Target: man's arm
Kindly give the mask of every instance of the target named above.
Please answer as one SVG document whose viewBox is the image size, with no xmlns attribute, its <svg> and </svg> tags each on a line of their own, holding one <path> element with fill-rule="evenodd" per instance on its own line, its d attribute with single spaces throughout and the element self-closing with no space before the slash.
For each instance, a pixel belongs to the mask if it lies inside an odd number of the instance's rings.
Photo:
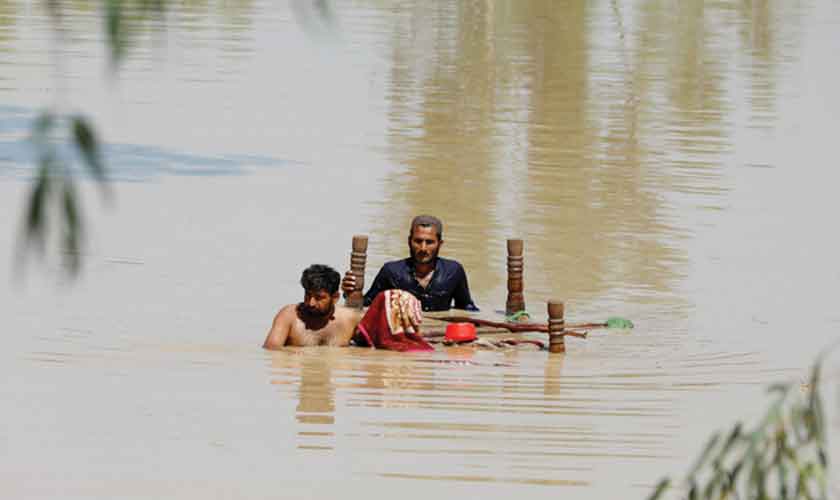
<svg viewBox="0 0 840 500">
<path fill-rule="evenodd" d="M 336 336 L 332 340 L 331 345 L 342 346 L 348 346 L 356 330 L 356 328 L 363 316 L 363 311 L 352 308 L 345 307 L 341 307 L 335 311 L 341 311 L 341 328 Z"/>
<path fill-rule="evenodd" d="M 291 328 L 293 316 L 293 311 L 290 315 L 290 308 L 295 308 L 294 304 L 283 308 L 276 314 L 271 328 L 263 344 L 263 349 L 278 350 L 285 346 Z"/>
<path fill-rule="evenodd" d="M 462 266 L 459 264 L 458 274 L 459 278 L 453 294 L 454 302 L 454 307 L 457 309 L 462 309 L 472 311 L 480 311 L 474 303 L 471 297 L 468 285 L 466 273 Z"/>
</svg>

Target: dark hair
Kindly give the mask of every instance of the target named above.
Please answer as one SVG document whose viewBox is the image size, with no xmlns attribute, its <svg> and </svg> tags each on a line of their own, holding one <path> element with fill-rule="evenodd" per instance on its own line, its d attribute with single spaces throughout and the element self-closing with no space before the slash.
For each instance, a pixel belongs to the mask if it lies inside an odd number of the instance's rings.
<svg viewBox="0 0 840 500">
<path fill-rule="evenodd" d="M 416 227 L 433 227 L 436 231 L 438 240 L 442 240 L 442 222 L 436 217 L 429 215 L 420 215 L 413 218 L 411 222 L 409 238 L 412 235 Z"/>
<path fill-rule="evenodd" d="M 320 264 L 313 264 L 304 270 L 301 277 L 300 283 L 304 290 L 312 292 L 321 290 L 325 290 L 331 295 L 337 293 L 341 278 L 339 273 L 329 266 Z"/>
</svg>

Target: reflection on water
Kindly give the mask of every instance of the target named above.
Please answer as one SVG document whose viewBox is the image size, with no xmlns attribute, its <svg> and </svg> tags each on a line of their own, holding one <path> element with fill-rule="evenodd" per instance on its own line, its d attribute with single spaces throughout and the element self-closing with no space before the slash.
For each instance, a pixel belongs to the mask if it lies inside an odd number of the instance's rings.
<svg viewBox="0 0 840 500">
<path fill-rule="evenodd" d="M 542 298 L 553 292 L 569 299 L 590 300 L 632 283 L 640 296 L 654 290 L 672 307 L 681 301 L 673 288 L 684 274 L 686 259 L 679 246 L 692 229 L 675 225 L 673 194 L 685 195 L 704 208 L 719 208 L 727 186 L 721 182 L 721 166 L 733 151 L 730 130 L 737 89 L 724 86 L 732 61 L 724 48 L 731 23 L 755 35 L 739 53 L 748 56 L 749 82 L 763 81 L 762 99 L 750 99 L 753 118 L 771 119 L 773 77 L 766 62 L 778 58 L 760 34 L 772 31 L 768 2 L 738 8 L 694 2 L 670 6 L 651 4 L 635 6 L 570 2 L 560 7 L 555 3 L 530 1 L 495 4 L 431 2 L 395 13 L 390 48 L 394 62 L 389 91 L 391 152 L 395 162 L 406 167 L 389 176 L 387 207 L 407 220 L 416 212 L 439 212 L 444 199 L 449 241 L 469 269 L 479 269 L 475 280 L 480 291 L 494 288 L 503 278 L 501 242 L 507 237 L 526 236 L 530 265 L 542 272 L 527 275 L 529 289 Z M 387 254 L 402 252 L 402 229 L 388 225 L 392 242 Z M 795 8 L 789 24 L 799 21 Z"/>
<path fill-rule="evenodd" d="M 381 477 L 445 482 L 526 484 L 546 486 L 589 486 L 606 477 L 632 478 L 623 471 L 684 458 L 673 446 L 679 439 L 680 393 L 697 393 L 698 388 L 753 381 L 757 371 L 747 355 L 725 354 L 683 361 L 644 357 L 611 363 L 605 371 L 601 357 L 547 357 L 544 352 L 484 352 L 455 347 L 430 355 L 403 355 L 359 349 L 344 351 L 324 348 L 271 353 L 273 386 L 297 388 L 296 432 L 298 450 L 330 451 L 337 456 L 347 454 Z M 708 371 L 725 367 L 727 372 L 714 376 Z"/>
<path fill-rule="evenodd" d="M 831 264 L 840 250 L 828 219 L 838 208 L 832 141 L 840 113 L 836 64 L 840 7 L 831 1 L 538 1 L 273 2 L 246 0 L 172 2 L 165 21 L 145 21 L 117 77 L 109 75 L 96 1 L 64 1 L 66 43 L 54 47 L 42 4 L 0 3 L 0 202 L 5 213 L 19 213 L 31 169 L 28 124 L 39 108 L 59 101 L 64 110 L 89 112 L 103 132 L 117 193 L 117 213 L 88 212 L 93 230 L 85 276 L 69 290 L 32 278 L 25 288 L 0 288 L 7 347 L 0 356 L 0 411 L 8 425 L 0 431 L 0 495 L 10 497 L 244 497 L 429 496 L 644 498 L 662 474 L 683 472 L 711 430 L 759 411 L 767 382 L 796 376 L 835 332 L 840 281 Z M 383 261 L 405 256 L 408 220 L 419 212 L 432 212 L 445 220 L 445 254 L 464 263 L 481 313 L 494 318 L 505 300 L 505 238 L 525 238 L 525 302 L 540 321 L 548 298 L 565 299 L 569 321 L 629 317 L 639 326 L 633 331 L 598 330 L 585 340 L 570 339 L 564 357 L 531 351 L 442 348 L 433 354 L 403 355 L 359 349 L 299 349 L 269 354 L 258 347 L 278 306 L 299 300 L 298 273 L 314 260 L 345 269 L 351 234 L 369 233 L 368 284 Z M 11 261 L 15 224 L 0 233 L 0 262 Z"/>
</svg>

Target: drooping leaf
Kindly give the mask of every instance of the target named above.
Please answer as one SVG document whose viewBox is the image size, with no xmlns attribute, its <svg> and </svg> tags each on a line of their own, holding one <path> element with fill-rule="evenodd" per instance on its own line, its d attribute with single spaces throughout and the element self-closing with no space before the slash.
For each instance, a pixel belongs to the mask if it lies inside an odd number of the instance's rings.
<svg viewBox="0 0 840 500">
<path fill-rule="evenodd" d="M 703 491 L 704 498 L 716 498 L 715 492 L 721 489 L 722 483 L 725 479 L 725 475 L 724 475 L 719 461 L 715 461 L 715 468 L 714 472 L 711 476 L 706 485 L 704 492 Z"/>
<path fill-rule="evenodd" d="M 810 500 L 814 499 L 813 498 L 809 484 L 811 481 L 813 472 L 811 463 L 807 466 L 806 466 L 800 476 L 802 480 L 801 485 L 802 485 L 801 494 L 800 492 L 801 497 Z"/>
<path fill-rule="evenodd" d="M 767 472 L 764 466 L 759 458 L 757 461 L 756 476 L 756 483 L 755 483 L 757 498 L 761 500 L 765 500 L 768 498 L 766 488 L 766 480 Z"/>
<path fill-rule="evenodd" d="M 723 457 L 729 452 L 732 447 L 741 436 L 742 424 L 741 422 L 737 422 L 728 436 L 721 449 L 719 456 Z"/>
<path fill-rule="evenodd" d="M 110 52 L 113 65 L 117 67 L 123 58 L 126 41 L 125 39 L 126 35 L 123 24 L 123 7 L 122 0 L 106 0 L 106 38 Z"/>
<path fill-rule="evenodd" d="M 788 499 L 787 477 L 788 477 L 785 461 L 782 456 L 782 451 L 779 451 L 776 455 L 776 470 L 779 487 L 779 494 L 781 499 Z M 784 441 L 785 437 L 779 437 L 780 441 Z M 780 446 L 784 447 L 783 442 Z"/>
<path fill-rule="evenodd" d="M 743 470 L 744 462 L 743 460 L 737 462 L 729 473 L 729 480 L 731 485 L 736 485 L 741 470 Z"/>
<path fill-rule="evenodd" d="M 804 496 L 806 487 L 805 484 L 805 478 L 801 475 L 797 475 L 797 479 L 795 487 L 795 494 L 798 499 Z"/>
<path fill-rule="evenodd" d="M 814 436 L 815 440 L 819 446 L 823 446 L 825 442 L 825 416 L 823 406 L 822 399 L 818 392 L 819 391 L 813 391 L 812 400 L 813 401 L 811 410 L 813 414 L 814 422 Z"/>
<path fill-rule="evenodd" d="M 85 118 L 81 116 L 76 116 L 72 118 L 72 130 L 75 143 L 81 154 L 90 173 L 101 183 L 106 182 L 105 168 L 103 164 L 96 134 Z"/>
<path fill-rule="evenodd" d="M 63 251 L 65 263 L 71 274 L 77 274 L 80 267 L 80 255 L 81 221 L 74 188 L 72 183 L 69 179 L 65 179 L 62 197 L 62 203 L 65 226 L 63 233 Z"/>
<path fill-rule="evenodd" d="M 796 406 L 791 412 L 791 429 L 796 445 L 802 445 L 806 443 L 810 440 L 810 427 L 808 423 L 808 409 Z"/>
<path fill-rule="evenodd" d="M 65 223 L 68 230 L 74 234 L 78 234 L 80 230 L 80 221 L 79 212 L 76 199 L 75 190 L 72 183 L 69 179 L 65 179 L 64 182 L 62 203 Z"/>
<path fill-rule="evenodd" d="M 717 444 L 720 439 L 720 433 L 716 431 L 708 441 L 702 452 L 698 458 L 693 466 L 692 466 L 688 475 L 689 477 L 693 477 L 706 463 L 712 451 Z"/>
<path fill-rule="evenodd" d="M 43 248 L 46 222 L 45 219 L 46 207 L 51 187 L 51 182 L 49 172 L 49 165 L 43 161 L 39 167 L 38 174 L 31 192 L 30 191 L 26 220 L 26 228 L 27 238 L 31 243 L 36 243 L 40 250 Z"/>
<path fill-rule="evenodd" d="M 819 362 L 813 367 L 809 383 L 808 400 L 808 407 L 812 414 L 812 416 L 815 420 L 814 424 L 818 428 L 814 430 L 820 430 L 822 422 L 822 407 L 819 393 L 816 389 L 820 380 L 820 375 Z"/>
<path fill-rule="evenodd" d="M 649 500 L 658 500 L 665 492 L 670 486 L 670 478 L 663 478 L 657 485 L 654 491 L 648 499 Z"/>
<path fill-rule="evenodd" d="M 64 269 L 72 276 L 77 276 L 81 268 L 81 257 L 79 249 L 79 242 L 78 235 L 68 231 L 64 233 L 63 246 L 63 257 Z"/>
<path fill-rule="evenodd" d="M 692 479 L 691 484 L 688 495 L 688 499 L 691 500 L 695 500 L 697 499 L 698 491 L 699 488 L 696 482 Z"/>
</svg>

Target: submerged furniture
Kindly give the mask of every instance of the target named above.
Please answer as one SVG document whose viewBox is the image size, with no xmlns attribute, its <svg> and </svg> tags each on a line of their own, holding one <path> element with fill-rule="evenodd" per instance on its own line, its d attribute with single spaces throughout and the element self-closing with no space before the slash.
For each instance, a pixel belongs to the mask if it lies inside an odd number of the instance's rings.
<svg viewBox="0 0 840 500">
<path fill-rule="evenodd" d="M 350 269 L 355 278 L 355 288 L 345 299 L 345 306 L 358 309 L 362 309 L 364 300 L 363 294 L 365 269 L 366 265 L 368 238 L 366 235 L 354 235 L 352 241 L 352 246 L 350 264 Z"/>
<path fill-rule="evenodd" d="M 513 332 L 547 332 L 549 339 L 548 351 L 552 353 L 565 353 L 565 336 L 569 335 L 583 338 L 587 337 L 585 332 L 566 330 L 564 302 L 557 300 L 549 300 L 547 306 L 548 324 L 495 322 L 468 317 L 454 317 L 438 318 L 447 321 L 470 322 L 478 326 L 494 326 Z M 524 259 L 523 255 L 524 243 L 522 239 L 508 239 L 507 244 L 507 269 L 508 273 L 507 286 L 508 290 L 505 311 L 508 316 L 518 313 L 524 313 L 525 309 L 523 276 L 524 272 Z M 362 309 L 364 300 L 363 294 L 368 242 L 368 235 L 353 235 L 349 270 L 355 277 L 355 288 L 345 299 L 345 306 Z"/>
</svg>

